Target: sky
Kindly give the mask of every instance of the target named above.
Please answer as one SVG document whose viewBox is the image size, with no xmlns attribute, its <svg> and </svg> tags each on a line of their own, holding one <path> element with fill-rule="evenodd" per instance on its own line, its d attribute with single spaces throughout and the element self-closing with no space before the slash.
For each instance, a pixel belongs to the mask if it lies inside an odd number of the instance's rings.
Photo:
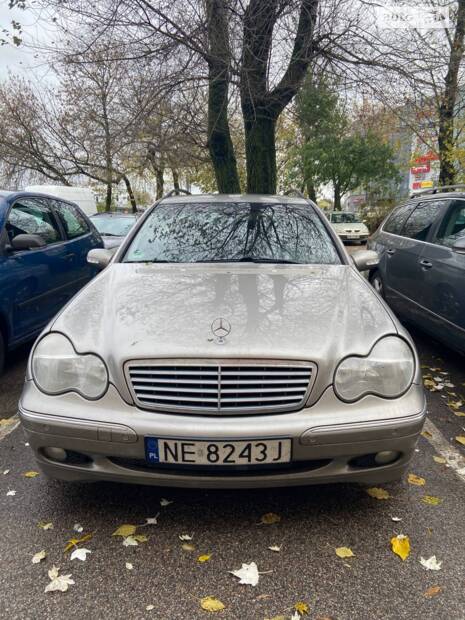
<svg viewBox="0 0 465 620">
<path fill-rule="evenodd" d="M 47 16 L 45 12 L 38 9 L 30 8 L 24 10 L 18 9 L 9 9 L 7 0 L 0 0 L 0 29 L 4 28 L 11 32 L 11 23 L 13 19 L 21 23 L 23 32 L 22 36 L 25 43 L 17 47 L 11 44 L 0 46 L 0 79 L 6 79 L 9 73 L 20 74 L 24 77 L 43 77 L 49 72 L 44 53 L 37 49 L 32 50 L 30 46 L 34 43 L 44 46 L 51 43 L 56 32 L 53 22 Z"/>
</svg>

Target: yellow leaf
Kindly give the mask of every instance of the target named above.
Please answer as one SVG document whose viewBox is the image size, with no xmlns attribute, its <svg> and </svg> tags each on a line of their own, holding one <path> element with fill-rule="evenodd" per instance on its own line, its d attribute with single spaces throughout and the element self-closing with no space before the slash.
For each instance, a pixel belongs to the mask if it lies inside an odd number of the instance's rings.
<svg viewBox="0 0 465 620">
<path fill-rule="evenodd" d="M 428 431 L 422 431 L 421 434 L 424 438 L 428 438 L 427 439 L 432 437 L 432 434 Z"/>
<path fill-rule="evenodd" d="M 137 535 L 133 535 L 133 537 L 137 542 L 141 543 L 146 542 L 148 541 L 148 537 L 145 535 L 139 534 L 135 534 Z"/>
<path fill-rule="evenodd" d="M 457 411 L 463 406 L 463 402 L 459 400 L 460 401 L 449 401 L 447 404 L 449 408 L 455 411 Z"/>
<path fill-rule="evenodd" d="M 423 503 L 430 505 L 434 505 L 435 506 L 441 504 L 443 500 L 440 498 L 433 496 L 426 495 L 421 498 Z"/>
<path fill-rule="evenodd" d="M 131 536 L 135 534 L 137 527 L 137 526 L 129 524 L 124 524 L 119 527 L 113 532 L 112 536 L 119 536 L 125 538 L 129 536 Z"/>
<path fill-rule="evenodd" d="M 23 476 L 27 478 L 34 478 L 39 475 L 39 472 L 35 471 L 28 471 L 24 473 L 23 472 Z"/>
<path fill-rule="evenodd" d="M 281 518 L 280 516 L 275 513 L 270 512 L 263 515 L 262 515 L 261 519 L 261 523 L 264 524 L 274 524 L 280 522 Z"/>
<path fill-rule="evenodd" d="M 465 445 L 465 436 L 456 436 L 455 438 L 457 442 L 458 442 L 463 445 Z"/>
<path fill-rule="evenodd" d="M 294 608 L 299 614 L 303 615 L 307 615 L 309 612 L 309 606 L 307 603 L 303 602 L 298 602 L 294 605 Z"/>
<path fill-rule="evenodd" d="M 408 473 L 408 482 L 411 484 L 418 486 L 424 486 L 425 484 L 425 479 L 414 474 L 410 473 L 409 475 Z"/>
<path fill-rule="evenodd" d="M 210 596 L 208 596 L 201 599 L 200 604 L 201 608 L 207 611 L 212 612 L 222 611 L 226 606 L 219 600 Z"/>
<path fill-rule="evenodd" d="M 67 552 L 75 548 L 81 543 L 87 542 L 88 541 L 92 538 L 93 534 L 89 533 L 79 538 L 70 538 L 63 552 Z"/>
<path fill-rule="evenodd" d="M 184 543 L 181 548 L 185 551 L 189 551 L 190 552 L 195 551 L 196 547 L 192 544 L 186 543 Z"/>
<path fill-rule="evenodd" d="M 387 499 L 391 496 L 390 495 L 386 490 L 379 487 L 373 487 L 366 490 L 366 491 L 370 496 L 379 500 Z"/>
<path fill-rule="evenodd" d="M 354 554 L 350 548 L 346 547 L 340 547 L 335 549 L 335 552 L 337 556 L 341 558 L 345 558 L 354 557 Z"/>
<path fill-rule="evenodd" d="M 437 384 L 436 383 L 436 382 L 431 379 L 424 379 L 423 384 L 424 382 L 424 387 L 430 391 L 436 391 Z"/>
<path fill-rule="evenodd" d="M 454 414 L 458 417 L 465 417 L 465 412 L 459 411 L 454 411 Z"/>
<path fill-rule="evenodd" d="M 442 588 L 439 586 L 433 586 L 429 588 L 424 592 L 423 596 L 427 598 L 431 598 L 437 595 L 441 592 Z"/>
<path fill-rule="evenodd" d="M 390 539 L 392 551 L 400 557 L 403 561 L 409 556 L 410 552 L 410 542 L 408 537 L 401 534 Z"/>
<path fill-rule="evenodd" d="M 38 526 L 38 527 L 44 530 L 49 530 L 53 529 L 53 524 L 50 522 L 41 521 L 37 524 Z"/>
<path fill-rule="evenodd" d="M 204 563 L 210 560 L 211 556 L 211 554 L 203 554 L 205 555 L 200 555 L 197 559 L 198 562 L 200 563 Z"/>
<path fill-rule="evenodd" d="M 437 463 L 442 464 L 446 464 L 446 462 L 447 462 L 445 458 L 433 455 L 433 460 Z"/>
<path fill-rule="evenodd" d="M 0 419 L 0 427 L 5 426 L 5 427 L 11 425 L 15 423 L 15 419 L 11 418 L 6 418 L 4 419 Z"/>
</svg>

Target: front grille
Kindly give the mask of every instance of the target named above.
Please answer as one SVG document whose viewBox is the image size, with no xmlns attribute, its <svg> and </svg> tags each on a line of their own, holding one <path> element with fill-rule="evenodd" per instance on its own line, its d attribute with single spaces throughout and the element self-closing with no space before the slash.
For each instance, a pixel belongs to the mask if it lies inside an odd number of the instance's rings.
<svg viewBox="0 0 465 620">
<path fill-rule="evenodd" d="M 128 362 L 125 369 L 130 389 L 137 404 L 142 408 L 159 410 L 232 415 L 252 413 L 264 413 L 296 410 L 302 407 L 307 399 L 316 374 L 316 366 L 309 362 L 247 362 L 231 360 L 218 361 L 204 360 L 196 362 L 185 360 L 145 360 Z"/>
</svg>

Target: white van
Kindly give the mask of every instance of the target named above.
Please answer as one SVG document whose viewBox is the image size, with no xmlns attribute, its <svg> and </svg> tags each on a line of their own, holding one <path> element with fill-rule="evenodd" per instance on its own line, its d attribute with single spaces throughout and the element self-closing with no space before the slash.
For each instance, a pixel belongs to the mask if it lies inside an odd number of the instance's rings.
<svg viewBox="0 0 465 620">
<path fill-rule="evenodd" d="M 91 189 L 87 188 L 72 186 L 48 185 L 32 185 L 25 188 L 25 191 L 32 192 L 43 193 L 76 203 L 82 210 L 88 216 L 94 215 L 97 211 L 95 195 Z"/>
</svg>

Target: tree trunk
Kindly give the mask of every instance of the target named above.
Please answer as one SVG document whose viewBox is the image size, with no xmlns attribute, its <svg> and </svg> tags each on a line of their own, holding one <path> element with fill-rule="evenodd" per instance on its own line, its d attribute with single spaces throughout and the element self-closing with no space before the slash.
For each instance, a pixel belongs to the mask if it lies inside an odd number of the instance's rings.
<svg viewBox="0 0 465 620">
<path fill-rule="evenodd" d="M 164 193 L 164 169 L 160 167 L 153 167 L 155 168 L 156 180 L 156 200 L 158 200 L 162 198 Z"/>
<path fill-rule="evenodd" d="M 334 205 L 333 207 L 335 211 L 341 211 L 341 193 L 339 185 L 336 182 L 334 185 Z"/>
<path fill-rule="evenodd" d="M 106 183 L 106 189 L 105 211 L 108 212 L 111 210 L 112 202 L 112 185 L 111 181 Z"/>
<path fill-rule="evenodd" d="M 172 169 L 173 185 L 175 191 L 178 192 L 179 192 L 180 188 L 179 181 L 179 175 L 177 170 L 176 169 Z"/>
<path fill-rule="evenodd" d="M 243 107 L 245 138 L 247 180 L 247 193 L 264 194 L 275 194 L 277 178 L 276 163 L 275 132 L 275 119 L 271 117 L 265 112 L 254 110 L 248 104 Z"/>
<path fill-rule="evenodd" d="M 228 110 L 230 67 L 231 54 L 229 47 L 228 26 L 226 21 L 224 0 L 207 0 L 208 32 L 209 43 L 208 74 L 208 147 L 215 175 L 218 191 L 222 193 L 240 193 L 240 185 L 234 148 L 231 137 L 228 119 Z"/>
<path fill-rule="evenodd" d="M 127 176 L 125 175 L 124 174 L 123 178 L 131 205 L 132 213 L 137 213 L 137 206 L 135 197 L 129 180 Z"/>
<path fill-rule="evenodd" d="M 306 181 L 306 186 L 307 192 L 309 199 L 316 203 L 317 201 L 315 187 L 311 181 Z"/>
<path fill-rule="evenodd" d="M 438 140 L 440 163 L 440 185 L 452 185 L 455 181 L 456 170 L 454 163 L 454 153 L 455 139 L 454 124 L 455 111 L 458 89 L 458 76 L 460 65 L 464 52 L 465 18 L 465 0 L 459 0 L 457 13 L 456 26 L 453 40 L 451 46 L 448 69 L 445 79 L 445 86 L 441 104 L 439 108 L 439 127 Z"/>
</svg>

